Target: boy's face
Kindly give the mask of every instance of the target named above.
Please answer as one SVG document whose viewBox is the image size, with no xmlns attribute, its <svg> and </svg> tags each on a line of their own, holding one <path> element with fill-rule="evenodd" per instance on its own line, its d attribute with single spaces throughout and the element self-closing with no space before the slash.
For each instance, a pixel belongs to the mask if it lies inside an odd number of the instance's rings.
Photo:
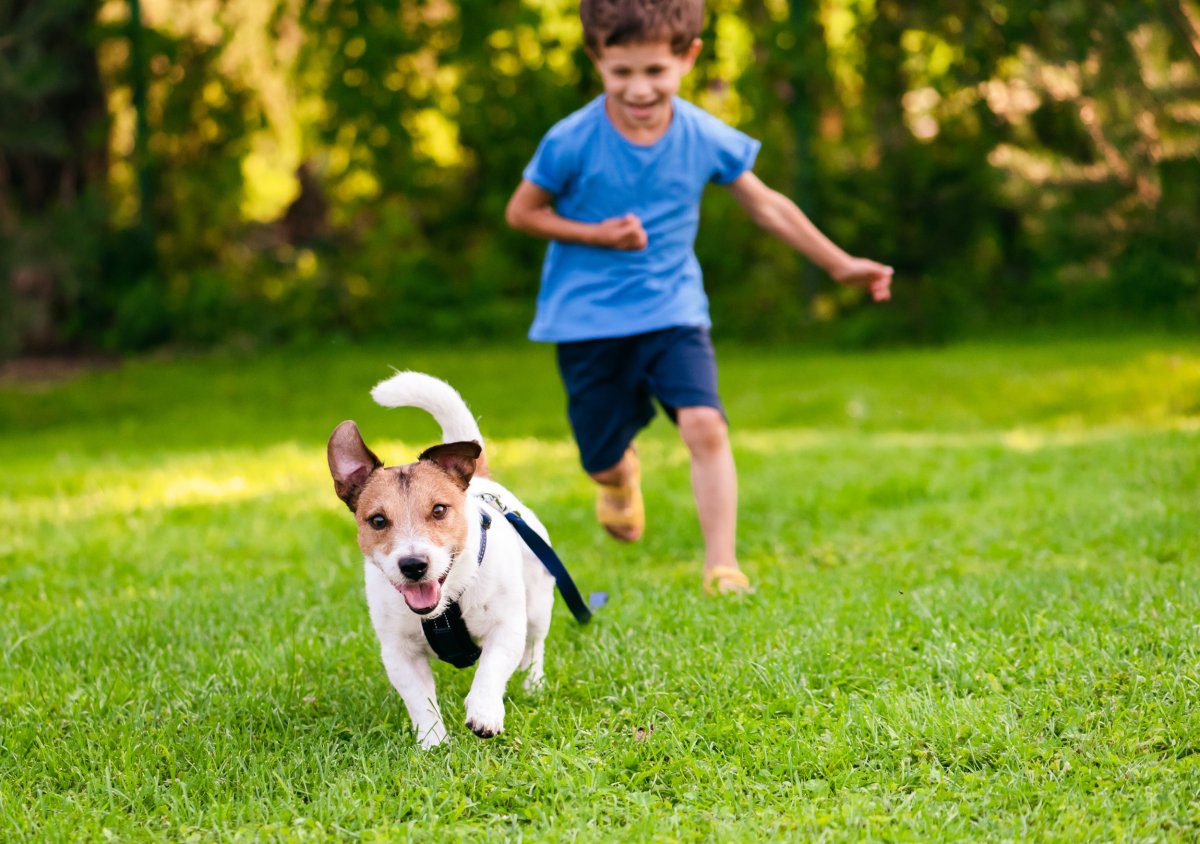
<svg viewBox="0 0 1200 844">
<path fill-rule="evenodd" d="M 682 78 L 691 70 L 701 47 L 701 41 L 697 38 L 683 55 L 673 53 L 668 42 L 637 43 L 604 47 L 598 54 L 592 54 L 591 58 L 601 77 L 608 100 L 609 114 L 619 128 L 631 133 L 652 132 L 666 128 L 672 116 L 671 98 L 678 92 Z"/>
</svg>

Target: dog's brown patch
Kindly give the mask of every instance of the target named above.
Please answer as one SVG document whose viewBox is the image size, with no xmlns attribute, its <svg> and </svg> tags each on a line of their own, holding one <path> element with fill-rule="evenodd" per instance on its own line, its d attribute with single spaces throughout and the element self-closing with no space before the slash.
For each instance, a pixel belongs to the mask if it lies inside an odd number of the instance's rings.
<svg viewBox="0 0 1200 844">
<path fill-rule="evenodd" d="M 476 472 L 481 458 L 482 449 L 478 442 L 462 442 L 444 443 L 425 450 L 418 458 L 421 462 L 429 461 L 437 465 L 448 474 L 465 490 Z"/>
<path fill-rule="evenodd" d="M 465 486 L 461 485 L 459 476 L 452 475 L 431 460 L 421 460 L 415 463 L 389 468 L 373 473 L 358 496 L 356 511 L 359 544 L 364 553 L 370 554 L 372 550 L 386 550 L 398 530 L 403 535 L 419 535 L 424 541 L 457 553 L 466 545 L 468 527 Z"/>
<path fill-rule="evenodd" d="M 349 420 L 340 424 L 331 435 L 327 448 L 328 461 L 337 494 L 356 515 L 359 547 L 367 557 L 393 552 L 397 540 L 419 543 L 442 549 L 456 556 L 465 546 L 469 527 L 467 517 L 467 490 L 483 450 L 477 442 L 444 443 L 427 449 L 415 463 L 385 468 L 379 458 L 366 446 L 355 423 Z"/>
</svg>

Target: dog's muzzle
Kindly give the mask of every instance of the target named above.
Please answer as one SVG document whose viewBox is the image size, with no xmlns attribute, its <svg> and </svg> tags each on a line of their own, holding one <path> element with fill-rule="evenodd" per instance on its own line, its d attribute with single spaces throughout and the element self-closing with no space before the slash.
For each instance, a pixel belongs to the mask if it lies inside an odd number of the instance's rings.
<svg viewBox="0 0 1200 844">
<path fill-rule="evenodd" d="M 441 578 L 433 579 L 428 577 L 430 563 L 427 557 L 412 556 L 398 559 L 397 567 L 402 579 L 399 583 L 393 583 L 394 588 L 402 595 L 410 610 L 420 615 L 430 614 L 438 605 L 441 595 L 441 587 L 449 573 L 449 568 Z"/>
<path fill-rule="evenodd" d="M 399 560 L 398 567 L 401 575 L 407 579 L 413 581 L 418 581 L 424 576 L 428 569 L 428 562 L 426 559 L 417 557 L 409 557 Z"/>
</svg>

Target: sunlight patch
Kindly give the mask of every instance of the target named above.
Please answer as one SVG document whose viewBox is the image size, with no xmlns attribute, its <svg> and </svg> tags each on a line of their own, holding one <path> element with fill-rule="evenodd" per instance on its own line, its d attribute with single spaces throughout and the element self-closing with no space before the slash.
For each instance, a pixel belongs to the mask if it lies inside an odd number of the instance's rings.
<svg viewBox="0 0 1200 844">
<path fill-rule="evenodd" d="M 200 475 L 194 475 L 171 479 L 165 486 L 161 495 L 162 503 L 175 506 L 243 499 L 252 495 L 253 491 L 244 478 L 240 476 L 219 479 Z"/>
</svg>

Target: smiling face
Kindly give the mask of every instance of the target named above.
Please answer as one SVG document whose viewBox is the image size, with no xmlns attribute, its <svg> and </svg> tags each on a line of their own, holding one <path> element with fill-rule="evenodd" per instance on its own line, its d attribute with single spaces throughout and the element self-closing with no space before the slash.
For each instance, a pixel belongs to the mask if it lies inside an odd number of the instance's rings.
<svg viewBox="0 0 1200 844">
<path fill-rule="evenodd" d="M 466 546 L 468 534 L 464 491 L 448 473 L 430 461 L 421 461 L 404 466 L 392 467 L 375 472 L 361 492 L 355 513 L 358 526 L 358 543 L 366 559 L 379 568 L 404 599 L 410 609 L 419 614 L 429 614 L 438 607 L 442 596 L 442 587 L 454 564 Z"/>
<path fill-rule="evenodd" d="M 366 446 L 355 424 L 349 420 L 335 428 L 328 445 L 328 461 L 337 494 L 355 514 L 358 527 L 358 543 L 366 560 L 377 567 L 404 599 L 410 610 L 424 616 L 444 607 L 442 588 L 456 561 L 462 556 L 469 537 L 467 490 L 482 450 L 476 442 L 461 442 L 438 445 L 426 450 L 415 463 L 387 468 Z"/>
<path fill-rule="evenodd" d="M 668 41 L 660 41 L 607 46 L 590 56 L 601 77 L 606 95 L 606 112 L 619 132 L 635 143 L 653 143 L 666 132 L 672 117 L 672 99 L 678 92 L 682 78 L 690 71 L 701 48 L 701 43 L 697 38 L 683 55 L 673 52 Z"/>
</svg>

